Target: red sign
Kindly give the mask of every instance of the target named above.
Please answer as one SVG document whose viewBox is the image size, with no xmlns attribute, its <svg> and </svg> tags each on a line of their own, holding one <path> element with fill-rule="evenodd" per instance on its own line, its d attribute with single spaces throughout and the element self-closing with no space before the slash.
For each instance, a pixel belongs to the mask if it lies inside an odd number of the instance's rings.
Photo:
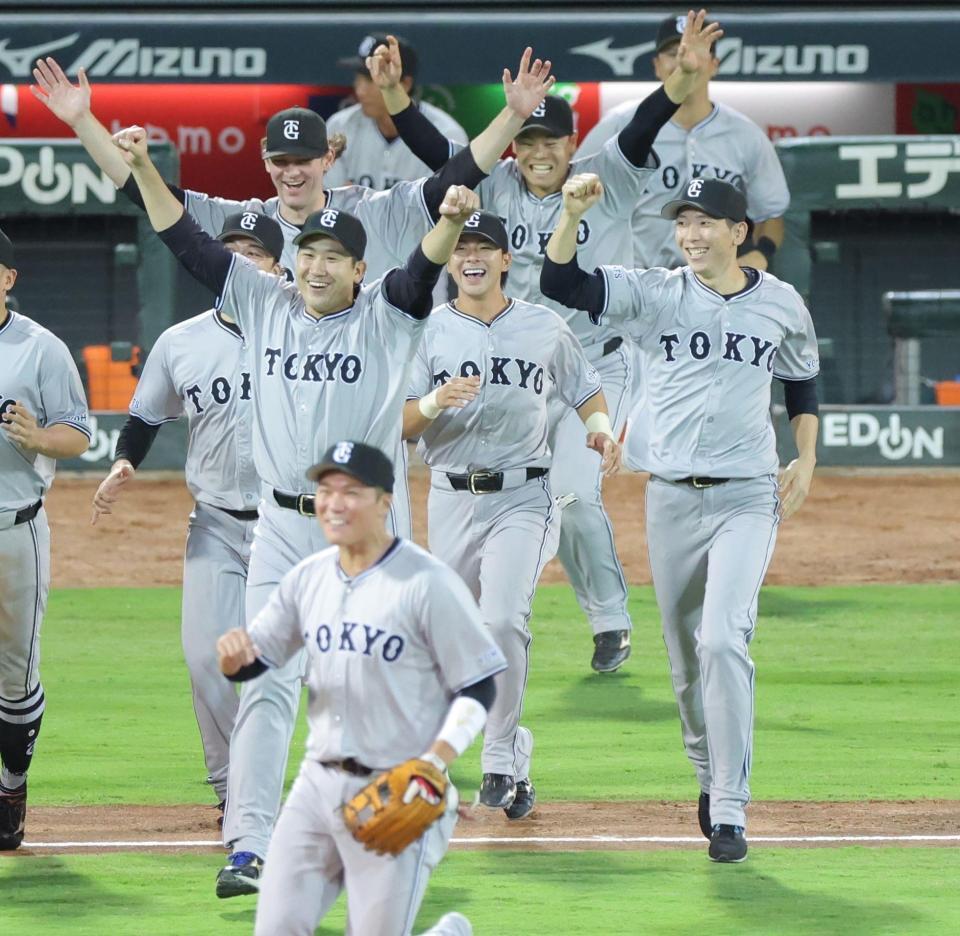
<svg viewBox="0 0 960 936">
<path fill-rule="evenodd" d="M 94 87 L 93 104 L 95 114 L 112 133 L 136 123 L 146 128 L 152 141 L 171 141 L 180 152 L 182 186 L 210 194 L 236 198 L 275 195 L 260 157 L 260 142 L 270 115 L 290 106 L 309 106 L 326 117 L 335 111 L 341 99 L 350 89 L 334 86 L 276 85 L 183 85 L 101 85 Z M 0 89 L 0 137 L 37 138 L 72 138 L 72 131 L 34 97 L 27 86 L 3 85 Z"/>
</svg>

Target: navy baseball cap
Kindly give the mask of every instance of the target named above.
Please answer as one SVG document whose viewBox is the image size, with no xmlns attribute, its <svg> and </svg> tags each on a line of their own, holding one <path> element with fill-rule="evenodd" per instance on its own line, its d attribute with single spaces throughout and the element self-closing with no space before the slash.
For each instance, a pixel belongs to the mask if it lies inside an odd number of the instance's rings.
<svg viewBox="0 0 960 936">
<path fill-rule="evenodd" d="M 8 268 L 15 268 L 15 257 L 13 245 L 8 236 L 0 229 L 0 264 Z"/>
<path fill-rule="evenodd" d="M 510 249 L 506 229 L 503 222 L 498 216 L 486 211 L 475 211 L 464 224 L 461 236 L 470 235 L 476 235 L 486 238 L 505 253 L 509 253 Z"/>
<path fill-rule="evenodd" d="M 367 238 L 363 225 L 354 215 L 342 210 L 328 208 L 314 212 L 307 217 L 300 234 L 295 237 L 293 243 L 299 247 L 306 241 L 321 235 L 337 241 L 357 260 L 363 259 Z"/>
<path fill-rule="evenodd" d="M 572 135 L 574 131 L 573 111 L 569 103 L 563 98 L 556 95 L 548 95 L 543 100 L 524 122 L 517 136 L 530 129 L 543 129 L 552 137 L 560 137 Z"/>
<path fill-rule="evenodd" d="M 324 454 L 320 462 L 309 469 L 306 474 L 308 480 L 317 482 L 328 473 L 342 472 L 355 478 L 366 486 L 379 487 L 392 494 L 394 486 L 394 475 L 392 461 L 379 449 L 361 442 L 351 441 L 341 441 L 329 447 Z"/>
<path fill-rule="evenodd" d="M 283 155 L 310 158 L 322 157 L 328 152 L 329 146 L 325 123 L 322 117 L 314 111 L 301 107 L 293 107 L 281 111 L 271 116 L 267 123 L 265 147 L 262 156 L 266 158 Z"/>
<path fill-rule="evenodd" d="M 373 54 L 374 50 L 381 45 L 388 45 L 386 33 L 372 33 L 362 39 L 355 55 L 339 59 L 336 63 L 342 67 L 349 68 L 356 72 L 369 76 L 369 72 L 366 65 L 366 58 Z M 401 77 L 410 77 L 415 79 L 418 71 L 418 55 L 414 47 L 406 40 L 400 36 L 396 36 L 401 58 L 402 70 Z"/>
<path fill-rule="evenodd" d="M 732 184 L 714 178 L 696 178 L 688 184 L 683 196 L 667 203 L 661 210 L 661 217 L 670 220 L 675 219 L 680 211 L 689 207 L 703 212 L 715 218 L 724 218 L 736 222 L 746 221 L 746 201 L 742 193 Z"/>
<path fill-rule="evenodd" d="M 659 54 L 663 50 L 680 41 L 685 28 L 687 18 L 685 14 L 665 18 L 659 25 L 656 38 L 655 54 Z M 705 19 L 704 26 L 711 24 L 712 20 Z M 713 53 L 716 48 L 716 42 L 710 47 Z"/>
<path fill-rule="evenodd" d="M 277 221 L 261 213 L 251 211 L 235 213 L 226 218 L 218 237 L 221 241 L 238 236 L 253 239 L 278 262 L 282 256 L 284 245 L 284 235 Z"/>
</svg>

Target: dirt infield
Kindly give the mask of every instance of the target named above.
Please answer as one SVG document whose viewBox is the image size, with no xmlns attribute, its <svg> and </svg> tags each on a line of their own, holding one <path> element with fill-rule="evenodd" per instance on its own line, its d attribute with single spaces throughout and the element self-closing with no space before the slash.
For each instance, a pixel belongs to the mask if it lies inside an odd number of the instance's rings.
<svg viewBox="0 0 960 936">
<path fill-rule="evenodd" d="M 696 822 L 696 804 L 663 802 L 565 803 L 540 804 L 527 819 L 510 823 L 500 812 L 478 807 L 464 809 L 454 835 L 456 848 L 480 849 L 509 848 L 538 851 L 573 850 L 648 850 L 703 845 Z M 18 854 L 34 855 L 92 850 L 78 843 L 89 843 L 94 849 L 108 847 L 110 842 L 123 842 L 126 849 L 147 848 L 169 852 L 199 847 L 219 851 L 218 845 L 204 845 L 218 839 L 215 808 L 199 806 L 154 807 L 140 806 L 30 808 L 28 818 L 27 843 Z M 803 846 L 842 845 L 842 838 L 857 837 L 956 836 L 960 825 L 960 801 L 931 800 L 898 802 L 878 801 L 823 803 L 797 802 L 761 802 L 750 805 L 751 836 L 760 840 L 772 836 Z M 916 844 L 937 845 L 937 841 L 929 838 Z"/>
<path fill-rule="evenodd" d="M 911 473 L 889 470 L 884 472 L 854 473 L 820 472 L 803 511 L 781 528 L 767 584 L 822 585 L 874 582 L 933 582 L 960 580 L 960 556 L 954 548 L 956 516 L 945 506 L 955 502 L 960 472 Z M 55 587 L 180 585 L 186 522 L 193 503 L 180 477 L 137 477 L 115 513 L 90 527 L 90 504 L 100 477 L 77 476 L 57 478 L 47 502 L 52 531 L 53 579 Z M 648 584 L 650 580 L 643 520 L 645 476 L 626 474 L 611 480 L 604 495 L 614 524 L 619 553 L 630 584 Z M 426 473 L 421 469 L 411 472 L 416 538 L 425 541 Z M 547 583 L 565 581 L 563 570 L 555 559 L 547 568 L 541 581 Z"/>
</svg>

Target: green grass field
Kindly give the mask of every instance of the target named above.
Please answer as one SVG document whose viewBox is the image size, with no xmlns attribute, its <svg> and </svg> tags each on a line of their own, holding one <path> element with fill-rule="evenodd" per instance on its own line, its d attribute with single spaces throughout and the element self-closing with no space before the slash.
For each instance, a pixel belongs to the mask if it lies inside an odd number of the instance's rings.
<svg viewBox="0 0 960 936">
<path fill-rule="evenodd" d="M 768 588 L 762 593 L 760 626 L 752 650 L 757 666 L 757 719 L 752 788 L 756 800 L 816 800 L 960 798 L 957 652 L 958 589 L 948 586 L 866 586 L 817 589 Z M 943 933 L 960 930 L 960 848 L 877 848 L 797 849 L 756 847 L 743 867 L 714 866 L 697 850 L 626 853 L 451 853 L 433 878 L 419 922 L 425 927 L 449 908 L 467 912 L 479 934 L 570 933 Z M 174 590 L 60 590 L 52 595 L 42 643 L 47 712 L 31 778 L 31 804 L 211 803 L 179 643 L 179 593 Z M 525 721 L 536 731 L 534 774 L 541 800 L 694 800 L 697 786 L 683 754 L 652 592 L 633 589 L 634 655 L 623 672 L 603 679 L 589 672 L 590 636 L 567 587 L 540 588 L 532 626 L 535 636 Z M 1 933 L 191 934 L 252 932 L 252 900 L 217 901 L 213 893 L 217 856 L 135 854 L 0 858 Z M 467 796 L 479 782 L 476 749 L 455 767 L 454 777 Z M 342 932 L 342 911 L 335 910 L 319 933 Z M 295 771 L 303 743 L 302 725 L 295 738 L 290 774 Z"/>
</svg>

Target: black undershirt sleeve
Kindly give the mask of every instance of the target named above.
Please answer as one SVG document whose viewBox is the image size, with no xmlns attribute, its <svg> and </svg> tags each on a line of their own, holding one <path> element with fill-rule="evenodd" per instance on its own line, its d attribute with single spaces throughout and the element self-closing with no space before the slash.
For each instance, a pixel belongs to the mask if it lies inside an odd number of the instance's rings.
<svg viewBox="0 0 960 936">
<path fill-rule="evenodd" d="M 120 190 L 131 202 L 143 210 L 145 206 L 139 188 L 132 173 Z M 185 204 L 185 191 L 179 187 L 171 183 L 167 182 L 167 187 L 182 205 Z"/>
<path fill-rule="evenodd" d="M 592 321 L 596 322 L 597 317 L 602 313 L 606 302 L 606 287 L 604 277 L 598 272 L 589 274 L 580 268 L 576 255 L 568 263 L 560 264 L 545 256 L 540 279 L 541 290 L 544 295 L 568 307 L 589 312 Z"/>
<path fill-rule="evenodd" d="M 218 240 L 207 234 L 185 211 L 180 219 L 170 227 L 157 233 L 160 238 L 188 271 L 199 281 L 218 296 L 222 294 L 234 255 Z"/>
<path fill-rule="evenodd" d="M 794 381 L 790 380 L 780 380 L 784 388 L 784 396 L 785 406 L 789 421 L 800 414 L 808 414 L 817 416 L 819 412 L 818 394 L 816 376 L 805 380 Z"/>
<path fill-rule="evenodd" d="M 452 185 L 463 185 L 473 190 L 487 175 L 477 166 L 470 148 L 466 147 L 458 152 L 430 177 L 423 183 L 423 197 L 432 219 L 436 221 L 439 217 L 439 207 L 448 188 Z"/>
<path fill-rule="evenodd" d="M 423 253 L 419 244 L 412 253 L 404 267 L 391 270 L 384 279 L 383 287 L 386 297 L 391 304 L 418 319 L 428 318 L 433 306 L 433 292 L 443 267 L 430 261 Z"/>
<path fill-rule="evenodd" d="M 662 85 L 639 104 L 631 120 L 618 136 L 619 146 L 625 157 L 636 167 L 641 168 L 645 167 L 657 134 L 678 109 L 679 105 L 671 102 Z"/>
<path fill-rule="evenodd" d="M 437 171 L 451 158 L 451 143 L 425 116 L 415 104 L 411 103 L 405 110 L 391 117 L 402 140 L 416 157 L 426 164 L 433 171 Z"/>
<path fill-rule="evenodd" d="M 150 425 L 138 417 L 129 415 L 121 430 L 116 445 L 114 459 L 126 458 L 132 464 L 135 469 L 139 467 L 148 453 L 159 430 L 160 426 Z"/>
<path fill-rule="evenodd" d="M 496 696 L 496 690 L 494 676 L 488 676 L 478 682 L 466 687 L 459 692 L 457 696 L 462 696 L 472 698 L 479 702 L 489 713 Z"/>
<path fill-rule="evenodd" d="M 232 682 L 243 682 L 254 678 L 260 675 L 267 670 L 267 666 L 261 659 L 257 658 L 253 663 L 243 667 L 233 674 L 225 677 Z"/>
</svg>

